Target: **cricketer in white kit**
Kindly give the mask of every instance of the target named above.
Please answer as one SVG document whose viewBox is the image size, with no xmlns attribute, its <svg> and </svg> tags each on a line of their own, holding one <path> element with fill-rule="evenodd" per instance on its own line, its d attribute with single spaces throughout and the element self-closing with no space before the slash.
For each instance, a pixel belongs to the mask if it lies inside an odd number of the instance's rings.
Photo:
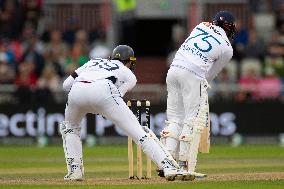
<svg viewBox="0 0 284 189">
<path fill-rule="evenodd" d="M 193 29 L 189 36 L 181 46 L 177 52 L 169 70 L 168 71 L 166 80 L 168 93 L 167 102 L 167 117 L 166 126 L 161 133 L 161 140 L 172 155 L 178 161 L 181 168 L 187 170 L 196 176 L 207 176 L 204 174 L 195 173 L 199 143 L 201 134 L 204 128 L 208 126 L 209 118 L 209 110 L 207 88 L 209 87 L 208 83 L 214 79 L 224 66 L 231 58 L 233 54 L 233 50 L 230 41 L 235 32 L 234 18 L 232 14 L 226 11 L 220 11 L 215 16 L 213 23 L 205 22 L 199 24 Z"/>
<path fill-rule="evenodd" d="M 168 152 L 152 137 L 146 132 L 143 129 L 132 112 L 127 106 L 122 97 L 125 93 L 133 88 L 136 84 L 136 78 L 132 71 L 135 66 L 135 61 L 134 52 L 131 47 L 124 45 L 118 45 L 113 51 L 111 59 L 93 59 L 78 69 L 64 81 L 63 88 L 67 91 L 71 90 L 68 95 L 68 100 L 65 111 L 65 121 L 61 123 L 60 128 L 63 141 L 63 145 L 66 161 L 68 173 L 64 178 L 66 180 L 82 180 L 84 172 L 82 150 L 82 145 L 80 135 L 81 128 L 80 123 L 83 117 L 88 113 L 100 114 L 113 122 L 117 126 L 124 130 L 128 135 L 132 137 L 135 142 L 141 146 L 143 150 L 157 165 L 161 169 L 165 171 L 166 180 L 174 180 L 178 172 L 178 165 Z"/>
</svg>

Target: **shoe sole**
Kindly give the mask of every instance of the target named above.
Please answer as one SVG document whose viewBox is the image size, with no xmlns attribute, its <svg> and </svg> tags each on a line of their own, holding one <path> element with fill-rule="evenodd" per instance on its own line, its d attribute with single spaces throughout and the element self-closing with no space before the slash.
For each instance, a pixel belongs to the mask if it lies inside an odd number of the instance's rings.
<svg viewBox="0 0 284 189">
<path fill-rule="evenodd" d="M 174 181 L 177 175 L 175 174 L 173 175 L 169 175 L 165 176 L 166 180 L 170 181 Z"/>
<path fill-rule="evenodd" d="M 205 174 L 201 175 L 195 175 L 195 178 L 199 179 L 203 179 L 207 177 L 207 175 Z"/>
<path fill-rule="evenodd" d="M 83 181 L 83 178 L 71 179 L 73 178 L 64 178 L 65 181 Z"/>
<path fill-rule="evenodd" d="M 76 178 L 68 176 L 65 176 L 63 179 L 66 181 L 82 181 L 83 179 L 83 177 Z"/>
<path fill-rule="evenodd" d="M 196 177 L 193 175 L 177 175 L 177 180 L 186 181 L 193 181 Z"/>
<path fill-rule="evenodd" d="M 157 170 L 157 173 L 159 177 L 166 177 L 164 175 L 164 171 L 162 170 Z"/>
</svg>

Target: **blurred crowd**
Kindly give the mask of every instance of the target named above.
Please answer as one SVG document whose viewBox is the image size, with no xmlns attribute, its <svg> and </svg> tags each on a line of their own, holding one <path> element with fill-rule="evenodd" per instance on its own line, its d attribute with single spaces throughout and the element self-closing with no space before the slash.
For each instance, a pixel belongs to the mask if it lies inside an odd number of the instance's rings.
<svg viewBox="0 0 284 189">
<path fill-rule="evenodd" d="M 66 30 L 60 31 L 44 22 L 43 0 L 0 0 L 0 85 L 7 84 L 11 84 L 16 87 L 15 96 L 19 101 L 29 103 L 35 100 L 38 102 L 53 102 L 55 93 L 61 90 L 61 85 L 63 80 L 78 67 L 84 64 L 92 57 L 101 57 L 105 58 L 109 56 L 110 50 L 106 44 L 106 38 L 105 33 L 98 28 L 92 31 L 88 31 L 84 30 L 79 27 L 79 22 L 75 17 L 66 19 L 68 26 Z M 251 24 L 245 24 L 238 20 L 236 25 L 237 29 L 236 37 L 233 42 L 234 54 L 232 61 L 229 62 L 212 84 L 211 97 L 217 100 L 232 100 L 240 102 L 249 100 L 276 99 L 283 98 L 284 94 L 283 84 L 284 84 L 284 2 L 275 0 L 277 6 L 267 7 L 257 1 L 251 0 L 250 19 Z M 169 55 L 168 62 L 171 62 L 176 50 L 188 35 L 182 25 L 174 25 L 172 35 L 172 42 L 169 49 Z"/>
<path fill-rule="evenodd" d="M 250 12 L 249 24 L 244 24 L 241 20 L 237 20 L 236 25 L 236 34 L 232 44 L 234 50 L 234 54 L 232 59 L 225 67 L 217 77 L 211 84 L 210 97 L 213 100 L 230 101 L 245 102 L 250 101 L 273 100 L 284 100 L 284 14 L 284 1 L 275 1 L 272 5 L 276 6 L 269 6 L 258 2 L 259 1 L 253 1 Z M 172 40 L 172 48 L 168 55 L 168 66 L 169 66 L 174 56 L 176 51 L 188 35 L 185 29 L 180 25 L 176 25 L 173 27 Z"/>
<path fill-rule="evenodd" d="M 252 22 L 250 27 L 246 28 L 239 20 L 236 24 L 237 32 L 233 43 L 234 53 L 233 60 L 228 64 L 215 81 L 216 84 L 220 84 L 221 87 L 227 88 L 234 83 L 238 86 L 233 90 L 235 94 L 225 93 L 221 91 L 215 95 L 217 98 L 232 99 L 239 102 L 272 99 L 283 99 L 284 95 L 284 87 L 283 89 L 284 81 L 284 2 L 278 1 L 278 6 L 270 9 L 265 12 L 260 14 L 257 9 L 251 11 L 255 11 L 251 18 Z M 263 28 L 263 26 L 267 25 L 267 28 Z"/>
<path fill-rule="evenodd" d="M 54 95 L 57 91 L 61 91 L 61 84 L 65 77 L 69 76 L 74 70 L 88 61 L 90 57 L 106 57 L 111 53 L 105 43 L 105 34 L 99 30 L 90 32 L 80 29 L 77 18 L 69 18 L 67 21 L 69 25 L 65 31 L 60 31 L 51 27 L 41 28 L 45 23 L 42 23 L 43 19 L 43 4 L 42 0 L 0 0 L 0 84 L 14 84 L 16 87 L 15 96 L 19 101 L 28 103 L 35 100 L 38 102 L 54 102 Z M 88 49 L 92 49 L 91 53 Z"/>
</svg>

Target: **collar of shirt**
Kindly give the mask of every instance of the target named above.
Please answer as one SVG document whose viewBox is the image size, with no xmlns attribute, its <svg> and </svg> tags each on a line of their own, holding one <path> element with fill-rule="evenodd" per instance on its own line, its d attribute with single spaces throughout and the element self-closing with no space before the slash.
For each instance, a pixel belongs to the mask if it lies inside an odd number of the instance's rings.
<svg viewBox="0 0 284 189">
<path fill-rule="evenodd" d="M 221 35 L 226 37 L 227 39 L 226 31 L 225 33 L 224 29 L 219 26 L 214 25 L 215 29 L 219 31 L 221 34 Z"/>
</svg>

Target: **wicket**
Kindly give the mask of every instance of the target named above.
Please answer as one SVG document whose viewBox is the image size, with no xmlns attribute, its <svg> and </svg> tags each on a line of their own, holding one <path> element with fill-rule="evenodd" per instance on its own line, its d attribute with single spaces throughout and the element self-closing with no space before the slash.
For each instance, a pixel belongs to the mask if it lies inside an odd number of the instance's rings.
<svg viewBox="0 0 284 189">
<path fill-rule="evenodd" d="M 146 121 L 146 125 L 149 129 L 150 127 L 150 101 L 148 100 L 141 100 L 143 101 L 131 99 L 133 100 L 131 100 L 127 101 L 127 105 L 136 116 L 138 121 L 140 125 L 142 124 L 141 113 L 144 104 L 144 108 L 146 116 L 145 115 Z M 139 179 L 147 179 L 151 178 L 151 160 L 148 156 L 146 162 L 147 160 L 146 176 L 143 177 L 143 173 L 142 166 L 143 162 L 142 161 L 142 150 L 140 145 L 137 145 L 137 157 L 136 155 L 137 161 L 137 173 L 136 178 Z M 133 144 L 132 139 L 129 135 L 128 138 L 128 152 L 129 172 L 129 176 L 130 180 L 135 178 L 133 164 L 134 164 L 133 159 Z"/>
</svg>

